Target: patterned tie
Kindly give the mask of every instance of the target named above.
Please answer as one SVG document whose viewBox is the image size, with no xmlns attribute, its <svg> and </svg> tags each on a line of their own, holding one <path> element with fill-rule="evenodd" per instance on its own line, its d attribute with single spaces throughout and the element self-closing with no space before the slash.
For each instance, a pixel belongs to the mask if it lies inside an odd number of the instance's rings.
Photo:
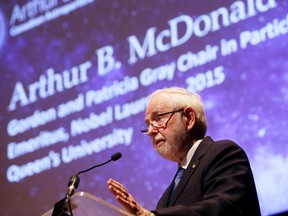
<svg viewBox="0 0 288 216">
<path fill-rule="evenodd" d="M 180 181 L 182 177 L 185 170 L 186 169 L 184 169 L 181 167 L 180 166 L 176 174 L 174 181 L 173 192 L 174 192 Z"/>
</svg>

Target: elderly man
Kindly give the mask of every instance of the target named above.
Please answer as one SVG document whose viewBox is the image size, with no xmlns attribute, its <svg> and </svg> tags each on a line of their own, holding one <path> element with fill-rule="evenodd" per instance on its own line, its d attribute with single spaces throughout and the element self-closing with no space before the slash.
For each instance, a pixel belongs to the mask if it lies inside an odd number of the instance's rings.
<svg viewBox="0 0 288 216">
<path fill-rule="evenodd" d="M 138 216 L 167 215 L 175 216 L 185 215 L 214 216 L 218 215 L 237 216 L 257 216 L 261 215 L 253 176 L 248 159 L 243 149 L 233 142 L 228 140 L 215 141 L 208 136 L 205 136 L 207 128 L 203 104 L 199 95 L 195 93 L 190 93 L 181 88 L 166 88 L 168 89 L 157 90 L 152 94 L 146 110 L 145 127 L 141 131 L 151 137 L 152 144 L 156 150 L 161 156 L 178 164 L 178 170 L 172 182 L 161 197 L 155 210 L 150 211 L 141 206 L 122 184 L 110 178 L 107 183 L 110 190 L 127 211 Z"/>
</svg>

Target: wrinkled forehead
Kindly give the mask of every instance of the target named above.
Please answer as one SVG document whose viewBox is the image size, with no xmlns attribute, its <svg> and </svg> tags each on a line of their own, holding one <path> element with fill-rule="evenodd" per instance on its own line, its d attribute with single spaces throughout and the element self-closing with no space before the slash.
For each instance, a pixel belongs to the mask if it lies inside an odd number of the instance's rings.
<svg viewBox="0 0 288 216">
<path fill-rule="evenodd" d="M 146 110 L 146 118 L 156 113 L 156 114 L 167 111 L 171 111 L 169 110 L 172 109 L 172 101 L 170 97 L 169 99 L 169 94 L 165 93 L 159 93 L 151 96 L 150 101 L 149 100 Z"/>
</svg>

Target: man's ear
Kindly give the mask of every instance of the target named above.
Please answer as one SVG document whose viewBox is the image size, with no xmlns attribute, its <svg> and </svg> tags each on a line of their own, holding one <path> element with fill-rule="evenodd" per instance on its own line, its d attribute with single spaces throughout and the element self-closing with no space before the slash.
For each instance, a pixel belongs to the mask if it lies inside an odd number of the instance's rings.
<svg viewBox="0 0 288 216">
<path fill-rule="evenodd" d="M 190 130 L 191 130 L 195 124 L 196 118 L 195 112 L 193 108 L 191 107 L 186 107 L 183 112 L 184 112 L 184 114 L 186 118 L 186 123 L 189 131 Z"/>
</svg>

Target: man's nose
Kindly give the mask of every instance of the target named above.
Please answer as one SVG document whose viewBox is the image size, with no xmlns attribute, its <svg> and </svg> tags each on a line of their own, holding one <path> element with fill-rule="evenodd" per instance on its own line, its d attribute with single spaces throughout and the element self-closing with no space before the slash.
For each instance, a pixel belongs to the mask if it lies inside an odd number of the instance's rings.
<svg viewBox="0 0 288 216">
<path fill-rule="evenodd" d="M 147 134 L 148 136 L 152 136 L 158 133 L 158 130 L 151 124 L 149 124 Z"/>
</svg>

